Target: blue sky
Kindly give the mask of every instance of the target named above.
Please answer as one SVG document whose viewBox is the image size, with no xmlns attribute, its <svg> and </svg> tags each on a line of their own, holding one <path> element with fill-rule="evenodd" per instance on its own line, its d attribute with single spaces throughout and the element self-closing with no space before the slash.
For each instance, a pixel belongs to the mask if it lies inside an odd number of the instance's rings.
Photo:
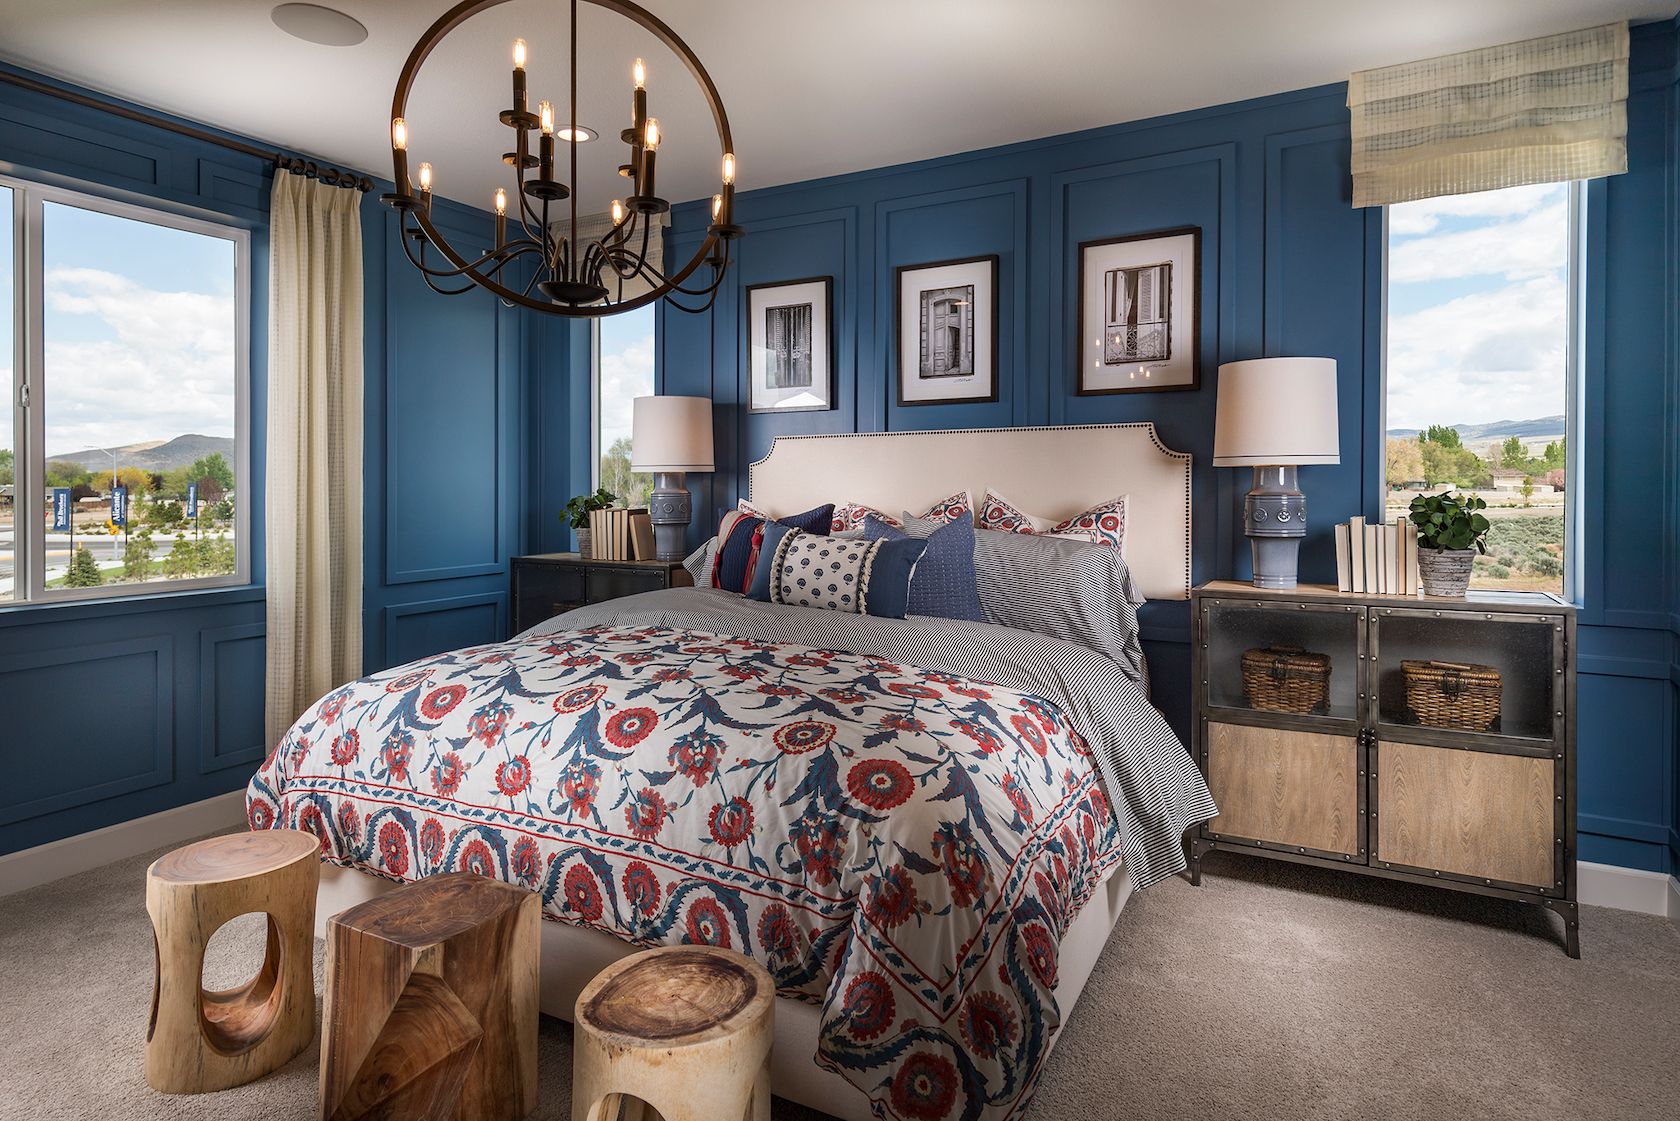
<svg viewBox="0 0 1680 1121">
<path fill-rule="evenodd" d="M 43 211 L 45 449 L 49 455 L 75 452 L 85 447 L 168 440 L 186 433 L 234 436 L 236 371 L 235 244 L 229 240 L 47 202 Z"/>
<path fill-rule="evenodd" d="M 1565 412 L 1565 349 L 1567 333 L 1567 184 L 1519 187 L 1398 204 L 1389 208 L 1387 428 L 1421 428 L 1431 424 L 1470 424 L 1558 415 Z"/>
<path fill-rule="evenodd" d="M 635 397 L 652 395 L 654 391 L 654 309 L 651 305 L 631 312 L 603 317 L 600 321 L 600 447 L 603 454 L 619 436 L 627 438 L 632 434 L 632 401 Z"/>
</svg>

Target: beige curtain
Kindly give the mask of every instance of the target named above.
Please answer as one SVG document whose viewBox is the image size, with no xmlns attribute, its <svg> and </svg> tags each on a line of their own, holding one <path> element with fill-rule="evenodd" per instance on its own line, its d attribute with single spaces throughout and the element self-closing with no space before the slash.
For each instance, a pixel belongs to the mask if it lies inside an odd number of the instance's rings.
<svg viewBox="0 0 1680 1121">
<path fill-rule="evenodd" d="M 363 295 L 360 191 L 324 185 L 308 177 L 276 172 L 272 194 L 267 457 L 267 741 L 271 750 L 298 716 L 326 692 L 362 674 L 362 498 Z"/>
<path fill-rule="evenodd" d="M 577 233 L 579 244 L 585 247 L 605 237 L 614 227 L 610 212 L 578 216 Z M 654 268 L 663 270 L 663 235 L 665 228 L 671 224 L 669 212 L 651 216 L 652 227 L 647 233 L 647 261 Z M 640 277 L 623 282 L 623 298 L 628 299 L 651 291 L 654 286 Z M 571 224 L 568 216 L 551 222 L 549 228 L 552 236 L 559 238 L 571 238 Z M 609 289 L 615 302 L 620 298 L 617 276 L 608 268 L 602 271 L 601 283 Z M 626 247 L 633 252 L 640 252 L 642 244 L 642 224 L 650 219 L 644 217 L 638 221 L 636 232 L 626 243 Z"/>
<path fill-rule="evenodd" d="M 1626 172 L 1626 152 L 1629 37 L 1626 21 L 1568 33 L 1352 74 L 1347 97 L 1352 119 L 1353 206 L 1357 208 L 1527 184 L 1561 182 Z"/>
</svg>

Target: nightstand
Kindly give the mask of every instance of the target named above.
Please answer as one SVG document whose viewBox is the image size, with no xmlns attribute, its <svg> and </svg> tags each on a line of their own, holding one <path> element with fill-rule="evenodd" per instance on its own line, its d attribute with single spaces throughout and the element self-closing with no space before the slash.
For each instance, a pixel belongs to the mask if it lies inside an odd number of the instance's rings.
<svg viewBox="0 0 1680 1121">
<path fill-rule="evenodd" d="M 513 557 L 511 575 L 513 611 L 513 634 L 518 634 L 558 614 L 580 607 L 639 593 L 694 584 L 691 577 L 680 561 L 611 561 L 584 559 L 576 552 Z"/>
<path fill-rule="evenodd" d="M 1465 600 L 1353 594 L 1314 584 L 1277 592 L 1234 582 L 1214 582 L 1192 591 L 1196 709 L 1193 751 L 1222 813 L 1189 833 L 1192 882 L 1199 882 L 1201 856 L 1222 849 L 1530 902 L 1555 910 L 1565 921 L 1567 953 L 1579 957 L 1576 864 L 1575 612 L 1572 606 L 1547 593 L 1472 591 Z M 1320 702 L 1292 699 L 1275 708 L 1297 649 L 1329 658 L 1328 686 Z"/>
</svg>

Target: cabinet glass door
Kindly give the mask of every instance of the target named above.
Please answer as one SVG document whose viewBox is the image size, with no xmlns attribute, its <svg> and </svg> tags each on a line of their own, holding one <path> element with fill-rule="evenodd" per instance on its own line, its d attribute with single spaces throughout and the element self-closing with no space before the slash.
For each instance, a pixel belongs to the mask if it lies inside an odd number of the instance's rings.
<svg viewBox="0 0 1680 1121">
<path fill-rule="evenodd" d="M 1490 750 L 1549 752 L 1561 739 L 1564 725 L 1563 652 L 1565 618 L 1560 614 L 1530 614 L 1372 607 L 1371 650 L 1379 737 L 1449 747 L 1467 746 L 1466 735 Z"/>
<path fill-rule="evenodd" d="M 1352 605 L 1240 599 L 1202 599 L 1201 629 L 1206 701 L 1211 708 L 1351 722 L 1358 721 L 1363 700 L 1360 666 L 1364 653 L 1365 608 Z"/>
</svg>

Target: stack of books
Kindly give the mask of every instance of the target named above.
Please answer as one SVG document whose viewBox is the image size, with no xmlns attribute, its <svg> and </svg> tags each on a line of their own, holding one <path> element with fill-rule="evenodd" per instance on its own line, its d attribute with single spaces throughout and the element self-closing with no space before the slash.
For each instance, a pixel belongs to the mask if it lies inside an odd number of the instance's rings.
<svg viewBox="0 0 1680 1121">
<path fill-rule="evenodd" d="M 1362 516 L 1335 526 L 1338 590 L 1366 594 L 1421 595 L 1417 558 L 1418 544 L 1418 528 L 1401 516 L 1393 524 L 1367 523 Z"/>
<path fill-rule="evenodd" d="M 650 513 L 646 508 L 609 508 L 590 511 L 590 526 L 592 539 L 591 554 L 593 559 L 627 561 L 657 559 Z"/>
</svg>

